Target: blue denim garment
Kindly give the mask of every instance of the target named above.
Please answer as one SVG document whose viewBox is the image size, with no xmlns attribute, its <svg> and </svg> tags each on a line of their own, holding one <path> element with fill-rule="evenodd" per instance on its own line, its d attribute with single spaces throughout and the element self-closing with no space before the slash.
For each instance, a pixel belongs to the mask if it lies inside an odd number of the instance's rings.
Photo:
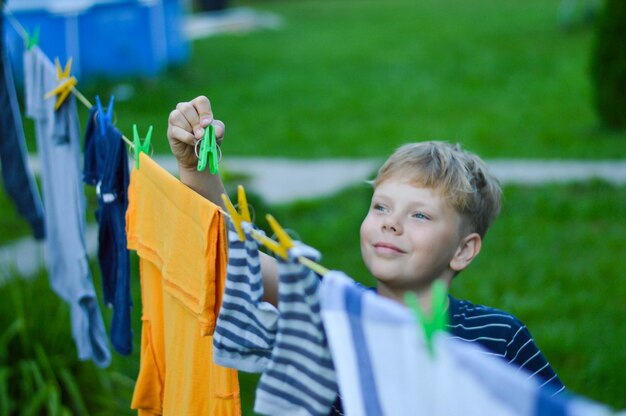
<svg viewBox="0 0 626 416">
<path fill-rule="evenodd" d="M 80 129 L 75 100 L 71 94 L 58 110 L 54 110 L 55 98 L 44 99 L 44 95 L 58 85 L 56 70 L 50 59 L 36 46 L 24 53 L 26 111 L 28 116 L 34 119 L 41 167 L 41 179 L 45 208 L 46 241 L 45 247 L 49 278 L 51 287 L 70 307 L 71 326 L 80 360 L 93 360 L 100 368 L 110 365 L 111 357 L 104 321 L 101 315 L 89 267 L 86 245 L 85 202 L 84 186 L 81 180 L 80 145 Z"/>
<path fill-rule="evenodd" d="M 43 208 L 39 192 L 28 164 L 27 153 L 19 108 L 9 60 L 4 46 L 3 25 L 3 16 L 0 16 L 0 163 L 4 185 L 8 194 L 14 202 L 19 213 L 28 221 L 36 239 L 41 239 L 45 237 Z"/>
<path fill-rule="evenodd" d="M 110 337 L 113 347 L 121 354 L 126 355 L 132 353 L 132 333 L 130 321 L 130 311 L 132 304 L 130 293 L 130 265 L 125 226 L 125 215 L 128 204 L 127 190 L 129 183 L 129 171 L 127 151 L 119 131 L 109 120 L 105 121 L 104 137 L 101 131 L 96 106 L 90 110 L 89 118 L 85 134 L 83 179 L 85 183 L 96 187 L 98 202 L 96 216 L 99 226 L 99 239 L 98 256 L 102 277 L 104 297 L 106 304 L 113 307 L 113 314 L 110 331 Z"/>
</svg>

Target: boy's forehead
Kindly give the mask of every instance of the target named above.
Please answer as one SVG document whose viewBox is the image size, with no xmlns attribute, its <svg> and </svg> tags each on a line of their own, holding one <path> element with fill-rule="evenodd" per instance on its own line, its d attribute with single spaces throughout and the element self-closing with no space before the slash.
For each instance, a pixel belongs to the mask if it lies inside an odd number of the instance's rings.
<svg viewBox="0 0 626 416">
<path fill-rule="evenodd" d="M 445 205 L 456 210 L 450 199 L 445 193 L 442 186 L 428 185 L 415 180 L 411 180 L 404 177 L 390 177 L 377 184 L 374 189 L 373 197 L 399 198 L 403 198 L 407 197 L 406 193 L 412 190 L 406 188 L 407 186 L 417 191 L 427 190 L 432 191 L 431 196 L 439 200 L 443 206 Z"/>
<path fill-rule="evenodd" d="M 391 197 L 396 196 L 403 196 L 407 191 L 410 192 L 412 187 L 415 191 L 429 190 L 438 197 L 445 198 L 439 187 L 426 185 L 417 181 L 409 180 L 405 178 L 388 178 L 377 184 L 374 189 L 374 194 L 384 194 Z"/>
<path fill-rule="evenodd" d="M 429 182 L 427 172 L 424 171 L 423 167 L 413 165 L 403 164 L 384 170 L 386 171 L 380 173 L 376 181 L 381 183 L 389 180 L 406 182 L 421 185 L 423 185 Z"/>
<path fill-rule="evenodd" d="M 430 189 L 436 192 L 439 192 L 441 187 L 439 187 L 433 184 L 428 184 L 424 178 L 414 175 L 412 176 L 396 174 L 383 179 L 378 183 L 376 183 L 374 189 L 377 190 L 381 188 L 387 188 L 391 185 L 406 185 L 415 188 L 425 188 Z"/>
</svg>

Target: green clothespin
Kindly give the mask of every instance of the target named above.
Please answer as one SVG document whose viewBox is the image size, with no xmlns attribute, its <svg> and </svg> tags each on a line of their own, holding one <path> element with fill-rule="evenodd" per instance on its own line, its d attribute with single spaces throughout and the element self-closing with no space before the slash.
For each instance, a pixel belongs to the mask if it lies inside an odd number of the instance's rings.
<svg viewBox="0 0 626 416">
<path fill-rule="evenodd" d="M 429 317 L 422 309 L 415 294 L 411 292 L 405 293 L 404 298 L 405 303 L 411 310 L 414 314 L 417 321 L 423 329 L 428 349 L 431 356 L 434 355 L 433 339 L 435 334 L 440 331 L 447 332 L 447 326 L 446 328 L 448 318 L 447 311 L 447 291 L 444 283 L 438 280 L 433 283 L 431 297 L 431 313 Z"/>
<path fill-rule="evenodd" d="M 40 29 L 38 25 L 34 30 L 32 36 L 28 34 L 27 35 L 26 44 L 27 50 L 31 50 L 34 46 L 38 45 L 39 39 Z"/>
<path fill-rule="evenodd" d="M 153 126 L 150 125 L 147 133 L 145 139 L 142 144 L 138 133 L 136 124 L 133 124 L 133 134 L 134 150 L 135 168 L 139 170 L 139 160 L 140 160 L 139 156 L 141 152 L 148 154 L 150 149 Z"/>
<path fill-rule="evenodd" d="M 218 158 L 217 145 L 214 127 L 210 124 L 205 130 L 203 138 L 200 145 L 199 159 L 197 167 L 197 171 L 202 171 L 205 169 L 208 161 L 210 173 L 214 175 L 218 173 Z"/>
</svg>

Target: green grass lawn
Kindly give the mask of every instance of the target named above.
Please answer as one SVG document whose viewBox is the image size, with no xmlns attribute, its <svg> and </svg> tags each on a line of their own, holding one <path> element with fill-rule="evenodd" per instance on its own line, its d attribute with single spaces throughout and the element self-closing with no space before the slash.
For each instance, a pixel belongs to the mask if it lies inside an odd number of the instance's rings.
<svg viewBox="0 0 626 416">
<path fill-rule="evenodd" d="M 599 128 L 591 103 L 591 88 L 588 73 L 592 31 L 561 32 L 556 23 L 557 0 L 530 0 L 523 2 L 440 0 L 364 0 L 234 1 L 233 5 L 251 5 L 259 10 L 274 12 L 285 20 L 282 28 L 245 35 L 224 35 L 195 42 L 191 62 L 155 80 L 129 80 L 137 93 L 130 101 L 117 103 L 118 123 L 122 131 L 130 132 L 132 123 L 154 124 L 156 137 L 165 136 L 167 116 L 177 103 L 204 93 L 212 99 L 216 115 L 227 123 L 228 139 L 224 146 L 225 155 L 284 156 L 298 157 L 383 156 L 396 146 L 407 141 L 441 139 L 459 141 L 485 157 L 576 158 L 622 158 L 626 153 L 624 134 L 610 134 Z M 116 83 L 84 85 L 86 95 L 108 95 Z M 167 151 L 166 140 L 157 141 L 157 150 Z"/>
<path fill-rule="evenodd" d="M 32 231 L 24 218 L 18 213 L 12 200 L 6 192 L 4 186 L 0 190 L 0 217 L 0 230 L 3 230 L 0 234 L 0 244 L 13 241 L 18 238 L 30 235 Z"/>
<path fill-rule="evenodd" d="M 192 61 L 155 79 L 80 81 L 80 89 L 92 102 L 96 94 L 106 97 L 123 83 L 136 91 L 132 99 L 116 101 L 117 125 L 127 137 L 134 122 L 144 131 L 153 123 L 156 152 L 169 153 L 165 137 L 168 115 L 177 103 L 203 93 L 212 99 L 217 116 L 228 124 L 224 155 L 299 157 L 383 157 L 405 141 L 439 139 L 455 140 L 486 158 L 625 159 L 626 135 L 600 130 L 591 103 L 591 88 L 587 73 L 592 31 L 560 32 L 556 24 L 557 0 L 510 2 L 447 0 L 309 0 L 235 1 L 231 3 L 276 13 L 284 19 L 283 28 L 238 35 L 223 35 L 194 42 Z M 626 408 L 625 385 L 626 341 L 625 310 L 626 188 L 597 182 L 532 187 L 506 186 L 504 211 L 486 239 L 482 255 L 453 283 L 453 294 L 513 312 L 525 322 L 568 388 L 621 409 Z M 68 311 L 43 283 L 19 286 L 38 311 L 28 333 L 42 345 L 53 342 L 50 354 L 54 369 L 70 368 L 83 391 L 102 387 L 113 402 L 85 400 L 92 413 L 104 414 L 113 407 L 121 415 L 129 402 L 138 367 L 140 301 L 137 275 L 133 283 L 135 351 L 129 358 L 116 355 L 109 373 L 70 362 L 75 351 L 69 336 Z M 367 208 L 371 190 L 359 185 L 334 196 L 285 206 L 267 206 L 260 198 L 251 196 L 259 221 L 267 211 L 324 254 L 324 266 L 340 269 L 371 285 L 358 251 L 358 228 Z M 0 191 L 0 245 L 30 233 L 4 193 Z M 44 365 L 51 395 L 62 383 L 51 376 L 38 351 L 22 350 L 14 356 L 0 355 L 0 398 L 14 358 L 24 357 L 26 371 L 36 363 Z M 241 375 L 244 414 L 251 414 L 256 377 Z M 17 318 L 7 305 L 1 314 L 0 342 L 19 342 L 5 334 Z M 31 121 L 25 121 L 29 149 L 35 150 Z M 88 189 L 88 220 L 93 221 L 93 191 Z M 0 289 L 0 299 L 15 296 L 7 286 Z M 58 325 L 42 325 L 49 316 L 58 317 Z M 100 283 L 97 267 L 92 266 L 97 287 Z M 80 107 L 83 128 L 87 110 Z M 111 312 L 103 308 L 108 323 Z"/>
</svg>

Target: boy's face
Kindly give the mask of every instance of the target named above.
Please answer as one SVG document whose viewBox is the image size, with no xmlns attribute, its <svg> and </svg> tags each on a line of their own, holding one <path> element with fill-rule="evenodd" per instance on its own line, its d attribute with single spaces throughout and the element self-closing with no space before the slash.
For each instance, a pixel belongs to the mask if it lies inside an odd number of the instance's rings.
<svg viewBox="0 0 626 416">
<path fill-rule="evenodd" d="M 375 189 L 369 211 L 361 226 L 360 232 L 362 256 L 367 267 L 377 280 L 391 289 L 410 290 L 418 290 L 429 287 L 436 278 L 452 278 L 454 271 L 448 266 L 459 246 L 461 238 L 460 215 L 444 199 L 436 190 L 413 185 L 391 178 L 386 180 Z"/>
</svg>

